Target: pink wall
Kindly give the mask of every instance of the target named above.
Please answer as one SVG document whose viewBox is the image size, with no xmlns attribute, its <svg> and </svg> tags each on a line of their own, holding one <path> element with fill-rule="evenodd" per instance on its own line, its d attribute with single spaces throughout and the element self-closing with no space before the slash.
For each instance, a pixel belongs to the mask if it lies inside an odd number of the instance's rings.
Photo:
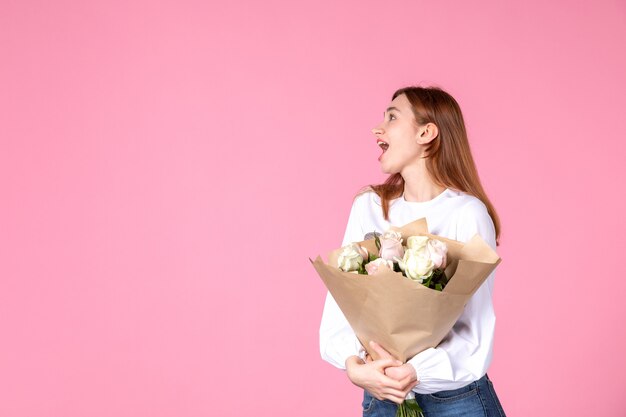
<svg viewBox="0 0 626 417">
<path fill-rule="evenodd" d="M 626 282 L 620 277 L 625 225 L 624 179 L 626 84 L 626 7 L 623 1 L 480 2 L 384 2 L 200 1 L 36 2 L 4 0 L 0 5 L 0 302 L 0 416 L 232 416 L 255 415 L 341 416 L 360 415 L 360 391 L 338 370 L 321 360 L 318 349 L 318 328 L 326 289 L 307 260 L 341 244 L 353 193 L 362 185 L 384 180 L 376 160 L 379 154 L 372 132 L 396 87 L 417 83 L 440 85 L 461 103 L 481 178 L 504 223 L 495 298 L 498 321 L 494 362 L 489 371 L 509 416 L 618 416 L 626 411 L 623 376 L 626 369 L 624 328 Z"/>
</svg>

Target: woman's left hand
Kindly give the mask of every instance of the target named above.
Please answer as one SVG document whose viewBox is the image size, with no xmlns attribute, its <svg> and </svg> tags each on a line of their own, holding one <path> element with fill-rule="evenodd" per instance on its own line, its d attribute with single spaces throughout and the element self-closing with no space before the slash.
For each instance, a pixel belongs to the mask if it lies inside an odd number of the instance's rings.
<svg viewBox="0 0 626 417">
<path fill-rule="evenodd" d="M 414 383 L 413 387 L 419 384 L 415 369 L 409 362 L 399 366 L 390 366 L 385 369 L 385 375 L 398 381 L 402 382 L 405 386 L 410 383 Z M 393 358 L 393 356 L 381 346 L 375 342 L 371 340 L 370 345 L 381 358 Z M 374 360 L 371 357 L 368 352 L 365 358 L 366 363 Z"/>
</svg>

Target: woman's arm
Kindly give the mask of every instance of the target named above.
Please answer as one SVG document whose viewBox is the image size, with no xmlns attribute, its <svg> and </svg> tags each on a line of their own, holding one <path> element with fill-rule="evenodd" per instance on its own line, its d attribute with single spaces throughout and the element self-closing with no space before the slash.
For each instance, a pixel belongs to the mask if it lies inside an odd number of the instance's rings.
<svg viewBox="0 0 626 417">
<path fill-rule="evenodd" d="M 408 372 L 402 372 L 407 365 L 402 366 L 402 362 L 394 358 L 378 344 L 370 341 L 370 347 L 378 353 L 380 359 L 374 361 L 368 356 L 365 363 L 359 356 L 350 356 L 346 362 L 347 373 L 350 380 L 356 385 L 370 392 L 371 395 L 380 400 L 384 399 L 388 399 L 399 404 L 405 400 L 406 396 L 417 383 L 415 373 L 412 369 Z M 395 378 L 386 375 L 385 370 L 396 369 Z"/>
<path fill-rule="evenodd" d="M 330 363 L 340 369 L 346 369 L 346 360 L 351 356 L 358 355 L 362 346 L 353 330 L 331 294 L 328 291 L 326 298 L 319 331 L 320 351 L 322 359 Z M 361 208 L 365 195 L 361 195 L 354 200 L 352 205 L 342 243 L 342 247 L 350 243 L 363 240 L 363 231 L 361 225 Z"/>
<path fill-rule="evenodd" d="M 320 351 L 322 359 L 340 369 L 346 370 L 346 362 L 349 357 L 357 355 L 362 347 L 362 346 L 356 335 L 338 306 L 331 294 L 327 292 L 319 333 L 320 343 Z"/>
<path fill-rule="evenodd" d="M 388 399 L 397 403 L 401 403 L 409 392 L 416 384 L 415 372 L 409 373 L 398 371 L 392 375 L 385 375 L 385 368 L 402 365 L 402 362 L 398 361 L 377 345 L 372 346 L 374 350 L 378 348 L 381 359 L 374 361 L 369 360 L 366 364 L 357 354 L 362 346 L 332 296 L 328 293 L 323 315 L 322 325 L 320 329 L 320 344 L 322 351 L 322 358 L 340 369 L 345 369 L 348 377 L 353 384 L 367 390 L 377 399 Z M 345 358 L 343 363 L 339 362 Z"/>
<path fill-rule="evenodd" d="M 352 383 L 368 391 L 377 399 L 388 399 L 398 403 L 403 402 L 407 394 L 415 385 L 416 381 L 414 373 L 395 379 L 385 375 L 385 369 L 394 365 L 401 365 L 403 364 L 389 355 L 385 356 L 383 352 L 379 352 L 381 359 L 365 363 L 358 355 L 363 348 L 350 325 L 331 294 L 327 292 L 320 328 L 320 351 L 323 359 L 340 369 L 345 369 L 348 377 Z M 367 195 L 361 195 L 355 199 L 352 206 L 342 244 L 344 246 L 350 243 L 363 240 L 363 232 L 360 221 L 363 199 Z M 374 349 L 379 347 L 374 345 Z"/>
</svg>

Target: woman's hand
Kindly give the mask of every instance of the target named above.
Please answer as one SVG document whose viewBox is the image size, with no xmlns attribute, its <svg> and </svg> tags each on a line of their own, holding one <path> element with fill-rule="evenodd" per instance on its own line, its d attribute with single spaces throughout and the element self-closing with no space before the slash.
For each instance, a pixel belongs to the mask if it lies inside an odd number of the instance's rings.
<svg viewBox="0 0 626 417">
<path fill-rule="evenodd" d="M 415 372 L 410 364 L 406 364 L 410 369 L 408 369 L 399 361 L 394 358 L 379 345 L 371 341 L 370 346 L 380 355 L 380 359 L 373 361 L 370 356 L 365 358 L 367 362 L 363 362 L 358 356 L 351 356 L 346 362 L 346 367 L 349 379 L 356 385 L 370 392 L 370 394 L 379 400 L 388 399 L 399 404 L 403 402 L 406 396 L 416 384 Z M 391 375 L 386 375 L 387 370 L 391 370 Z"/>
<path fill-rule="evenodd" d="M 393 365 L 385 368 L 384 374 L 404 384 L 411 384 L 409 391 L 417 385 L 419 384 L 415 369 L 412 365 L 407 362 L 399 366 L 395 366 Z M 393 356 L 381 346 L 374 341 L 370 341 L 370 347 L 377 352 L 380 358 L 393 358 Z M 367 352 L 365 359 L 366 363 L 372 362 L 373 360 Z"/>
</svg>

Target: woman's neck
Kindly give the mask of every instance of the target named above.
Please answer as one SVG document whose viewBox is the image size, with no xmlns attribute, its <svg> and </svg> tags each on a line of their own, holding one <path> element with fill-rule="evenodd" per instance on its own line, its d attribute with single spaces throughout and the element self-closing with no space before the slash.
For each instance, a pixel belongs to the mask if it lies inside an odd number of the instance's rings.
<svg viewBox="0 0 626 417">
<path fill-rule="evenodd" d="M 406 201 L 419 202 L 423 202 L 431 200 L 441 194 L 446 189 L 432 182 L 426 169 L 424 160 L 420 160 L 417 164 L 406 168 L 401 174 L 404 180 L 404 187 L 403 196 Z"/>
</svg>

